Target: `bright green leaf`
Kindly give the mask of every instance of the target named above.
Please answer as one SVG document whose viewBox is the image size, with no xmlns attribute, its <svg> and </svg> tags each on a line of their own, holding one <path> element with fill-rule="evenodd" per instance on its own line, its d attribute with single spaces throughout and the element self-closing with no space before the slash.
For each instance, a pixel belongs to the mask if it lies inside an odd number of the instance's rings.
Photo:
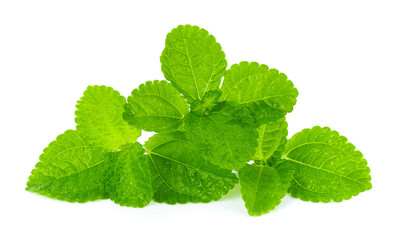
<svg viewBox="0 0 400 240">
<path fill-rule="evenodd" d="M 258 164 L 247 165 L 243 168 L 239 170 L 239 180 L 241 187 L 241 194 L 248 212 L 252 216 L 258 216 L 266 213 L 272 210 L 280 204 L 282 198 L 286 195 L 290 182 L 293 169 L 290 163 L 284 161 L 273 167 L 266 165 L 256 165 Z"/>
<path fill-rule="evenodd" d="M 184 134 L 179 132 L 166 134 L 157 134 L 152 137 L 146 142 L 145 147 L 156 172 L 161 180 L 167 187 L 180 194 L 188 195 L 197 199 L 200 199 L 205 202 L 219 199 L 237 184 L 237 178 L 231 171 L 223 169 L 213 165 L 201 157 L 191 143 L 184 138 Z"/>
<path fill-rule="evenodd" d="M 153 196 L 153 192 L 151 184 L 151 177 L 146 155 L 144 153 L 145 151 L 140 143 L 136 143 L 132 144 L 132 143 L 122 146 L 120 151 L 107 154 L 107 159 L 105 165 L 105 171 L 104 176 L 106 183 L 106 191 L 110 199 L 121 206 L 138 207 L 146 207 L 152 199 Z"/>
<path fill-rule="evenodd" d="M 36 168 L 32 170 L 32 173 L 27 184 L 26 190 L 50 197 L 71 202 L 85 202 L 105 198 L 104 184 L 102 179 L 103 173 L 103 165 L 104 159 L 101 149 L 91 147 L 75 130 L 67 130 L 66 132 L 58 136 L 56 140 L 50 143 L 48 147 L 43 150 L 43 154 L 39 156 L 40 161 L 36 164 Z"/>
<path fill-rule="evenodd" d="M 287 143 L 286 148 L 283 154 L 283 158 L 291 162 L 295 166 L 295 171 L 292 184 L 289 190 L 292 195 L 305 201 L 320 202 L 327 202 L 332 201 L 339 202 L 357 195 L 361 192 L 368 190 L 372 188 L 371 182 L 370 170 L 365 159 L 360 151 L 355 150 L 354 145 L 348 142 L 347 138 L 340 136 L 338 132 L 330 130 L 328 127 L 315 127 L 311 129 L 306 129 L 294 135 Z"/>
<path fill-rule="evenodd" d="M 272 122 L 262 125 L 257 129 L 258 133 L 258 144 L 255 155 L 254 154 L 253 160 L 269 161 L 271 166 L 276 160 L 281 158 L 281 155 L 284 150 L 287 139 L 288 131 L 287 129 L 288 125 L 284 117 L 276 122 Z"/>
<path fill-rule="evenodd" d="M 185 25 L 181 25 L 169 32 L 166 38 L 165 45 L 161 58 L 162 68 L 165 78 L 177 87 L 190 103 L 197 99 L 202 99 L 205 93 L 210 90 L 218 89 L 222 78 L 225 73 L 227 65 L 224 52 L 222 51 L 221 46 L 216 40 L 214 36 L 210 35 L 207 31 L 196 26 Z"/>
<path fill-rule="evenodd" d="M 150 131 L 159 132 L 165 130 L 172 129 L 180 125 L 183 121 L 184 116 L 189 112 L 189 106 L 185 100 L 175 88 L 169 83 L 165 81 L 156 81 L 153 82 L 149 81 L 144 84 L 141 84 L 138 89 L 134 89 L 131 96 L 128 97 L 128 106 L 124 115 L 124 119 L 139 129 L 142 129 L 146 131 Z"/>
<path fill-rule="evenodd" d="M 187 139 L 194 144 L 205 159 L 222 168 L 231 170 L 233 169 L 238 170 L 251 160 L 255 152 L 257 145 L 257 140 L 258 136 L 254 120 L 247 109 L 243 108 L 232 102 L 221 102 L 207 114 L 201 115 L 194 113 L 189 113 L 185 121 L 185 128 Z"/>
<path fill-rule="evenodd" d="M 140 135 L 141 132 L 123 120 L 124 106 L 126 103 L 126 99 L 110 87 L 102 86 L 89 86 L 84 93 L 84 96 L 78 101 L 75 122 L 78 124 L 77 129 L 81 135 L 88 138 L 91 144 L 101 147 L 110 151 L 118 150 L 120 146 L 129 143 L 135 142 Z"/>
<path fill-rule="evenodd" d="M 293 107 L 296 103 L 298 92 L 291 81 L 287 79 L 287 76 L 275 69 L 270 69 L 265 65 L 260 65 L 255 62 L 240 62 L 242 63 L 232 65 L 230 69 L 226 71 L 223 83 L 221 88 L 222 92 L 221 100 L 230 100 L 242 104 L 250 109 L 256 119 L 261 123 L 265 123 L 280 119 L 293 110 Z"/>
<path fill-rule="evenodd" d="M 205 200 L 199 197 L 195 197 L 185 194 L 176 191 L 170 187 L 165 183 L 160 175 L 159 175 L 156 167 L 149 158 L 149 163 L 152 179 L 152 184 L 154 192 L 153 200 L 160 203 L 165 203 L 173 205 L 174 204 L 184 204 L 189 202 L 196 203 L 203 202 L 201 203 L 206 203 L 211 201 L 211 197 Z"/>
</svg>

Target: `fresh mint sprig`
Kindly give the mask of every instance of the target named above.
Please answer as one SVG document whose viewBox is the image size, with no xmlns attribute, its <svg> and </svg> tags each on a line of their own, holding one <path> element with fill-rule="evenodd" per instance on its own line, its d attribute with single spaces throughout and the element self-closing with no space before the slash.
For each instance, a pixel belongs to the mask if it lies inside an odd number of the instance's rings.
<svg viewBox="0 0 400 240">
<path fill-rule="evenodd" d="M 216 39 L 205 30 L 196 26 L 181 25 L 171 31 L 167 36 L 161 58 L 161 68 L 166 80 L 148 81 L 135 89 L 127 99 L 110 87 L 100 86 L 89 86 L 77 104 L 76 119 L 76 130 L 67 130 L 45 148 L 28 181 L 26 190 L 57 199 L 72 202 L 84 202 L 102 199 L 110 199 L 119 205 L 133 207 L 145 207 L 152 200 L 166 204 L 205 203 L 218 200 L 236 185 L 240 184 L 240 191 L 249 215 L 258 216 L 275 209 L 287 193 L 306 201 L 319 202 L 340 202 L 372 188 L 370 170 L 362 154 L 344 137 L 326 127 L 315 127 L 301 131 L 288 140 L 288 125 L 285 115 L 292 112 L 297 100 L 298 91 L 286 75 L 263 64 L 244 62 L 233 64 L 228 70 L 225 54 Z M 136 141 L 142 130 L 156 133 L 143 146 Z"/>
</svg>

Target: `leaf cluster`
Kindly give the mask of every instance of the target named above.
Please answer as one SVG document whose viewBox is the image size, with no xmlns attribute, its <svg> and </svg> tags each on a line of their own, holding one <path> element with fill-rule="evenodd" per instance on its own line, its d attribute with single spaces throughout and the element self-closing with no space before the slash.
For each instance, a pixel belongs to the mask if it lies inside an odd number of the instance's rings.
<svg viewBox="0 0 400 240">
<path fill-rule="evenodd" d="M 166 80 L 149 81 L 134 89 L 127 99 L 110 87 L 100 86 L 89 86 L 76 106 L 76 130 L 67 130 L 45 148 L 28 181 L 26 190 L 57 199 L 72 202 L 84 202 L 102 199 L 110 199 L 121 206 L 145 207 L 152 201 L 170 204 L 205 203 L 218 200 L 239 183 L 240 191 L 249 215 L 258 216 L 273 210 L 287 193 L 306 201 L 319 202 L 342 201 L 371 188 L 370 171 L 362 154 L 344 137 L 326 127 L 316 127 L 301 131 L 288 140 L 288 125 L 285 116 L 293 110 L 299 92 L 286 75 L 265 65 L 254 62 L 240 62 L 227 69 L 227 61 L 220 45 L 212 35 L 197 26 L 181 25 L 168 33 L 161 57 L 161 68 Z M 143 146 L 136 141 L 142 130 L 155 133 Z"/>
</svg>

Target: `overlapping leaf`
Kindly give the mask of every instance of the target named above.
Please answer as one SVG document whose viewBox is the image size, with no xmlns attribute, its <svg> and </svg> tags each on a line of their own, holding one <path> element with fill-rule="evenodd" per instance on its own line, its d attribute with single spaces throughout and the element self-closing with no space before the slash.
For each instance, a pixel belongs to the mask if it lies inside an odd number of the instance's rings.
<svg viewBox="0 0 400 240">
<path fill-rule="evenodd" d="M 227 65 L 227 61 L 219 43 L 217 43 L 215 37 L 211 35 L 204 29 L 194 26 L 187 25 L 183 26 L 181 25 L 169 32 L 166 38 L 165 45 L 161 58 L 162 68 L 165 78 L 177 87 L 190 103 L 197 99 L 202 99 L 205 93 L 210 90 L 218 89 L 222 78 L 225 73 Z"/>
<path fill-rule="evenodd" d="M 152 181 L 151 181 L 154 192 L 153 200 L 160 203 L 165 203 L 173 205 L 174 204 L 184 204 L 189 202 L 196 203 L 206 203 L 211 201 L 211 198 L 207 198 L 205 199 L 181 193 L 175 190 L 168 185 L 159 174 L 157 168 L 154 164 L 154 162 L 149 159 L 149 165 L 151 173 Z"/>
<path fill-rule="evenodd" d="M 169 83 L 165 81 L 155 81 L 153 82 L 149 81 L 144 84 L 140 85 L 138 89 L 133 90 L 131 96 L 128 97 L 128 104 L 123 118 L 128 121 L 131 125 L 143 130 L 148 131 L 160 132 L 160 131 L 173 129 L 181 124 L 185 115 L 189 112 L 189 106 L 185 100 L 175 88 Z"/>
<path fill-rule="evenodd" d="M 237 182 L 237 178 L 231 171 L 222 169 L 210 163 L 201 157 L 191 143 L 184 138 L 184 134 L 180 132 L 165 134 L 157 134 L 150 138 L 145 145 L 150 159 L 157 175 L 152 177 L 154 180 L 158 178 L 170 189 L 177 193 L 191 196 L 206 202 L 213 200 L 218 200 L 223 195 L 227 193 Z M 155 188 L 160 185 L 158 182 Z"/>
<path fill-rule="evenodd" d="M 144 154 L 145 150 L 143 149 L 142 145 L 136 142 L 128 144 L 122 146 L 120 151 L 107 154 L 107 159 L 105 163 L 105 171 L 104 175 L 106 191 L 110 199 L 121 206 L 138 207 L 146 207 L 152 199 L 153 195 L 153 190 L 151 184 L 151 177 L 146 155 Z"/>
<path fill-rule="evenodd" d="M 257 146 L 257 140 L 258 136 L 254 120 L 247 109 L 243 108 L 232 102 L 221 102 L 206 114 L 189 113 L 185 121 L 185 129 L 187 138 L 196 146 L 205 159 L 216 165 L 226 169 L 233 169 L 237 170 L 244 166 L 246 162 L 251 161 Z"/>
<path fill-rule="evenodd" d="M 371 183 L 370 170 L 365 159 L 360 151 L 355 150 L 354 145 L 348 142 L 347 138 L 328 128 L 315 127 L 311 129 L 306 129 L 294 135 L 288 142 L 282 158 L 292 162 L 295 168 L 292 184 L 289 189 L 290 193 L 294 196 L 306 201 L 319 202 L 327 202 L 332 201 L 339 202 L 357 195 L 361 192 L 371 189 Z"/>
<path fill-rule="evenodd" d="M 77 129 L 81 135 L 88 138 L 91 143 L 110 151 L 118 150 L 121 145 L 134 142 L 140 135 L 141 131 L 130 125 L 123 119 L 124 107 L 126 103 L 125 97 L 121 96 L 118 91 L 113 90 L 111 87 L 99 86 L 89 86 L 84 93 L 84 96 L 78 101 L 75 121 L 77 124 Z"/>
<path fill-rule="evenodd" d="M 270 166 L 281 157 L 281 154 L 284 150 L 287 139 L 288 131 L 287 129 L 288 125 L 284 117 L 276 122 L 272 122 L 262 125 L 257 129 L 258 133 L 258 144 L 255 155 L 254 154 L 253 160 L 259 160 L 265 162 L 269 161 Z"/>
<path fill-rule="evenodd" d="M 226 72 L 223 83 L 221 88 L 222 92 L 221 100 L 229 100 L 237 102 L 249 108 L 256 119 L 261 123 L 265 123 L 273 121 L 277 121 L 293 110 L 293 107 L 296 103 L 298 92 L 291 81 L 287 79 L 287 76 L 275 69 L 270 69 L 265 65 L 260 65 L 254 62 L 250 63 L 246 62 L 242 62 L 239 64 L 235 64 Z"/>
<path fill-rule="evenodd" d="M 79 134 L 76 130 L 67 130 L 66 132 L 58 136 L 56 140 L 50 143 L 48 147 L 43 150 L 43 154 L 39 157 L 39 161 L 33 170 L 28 182 L 26 190 L 38 193 L 49 197 L 72 202 L 85 202 L 99 199 L 103 199 L 106 197 L 104 189 L 103 177 L 103 172 L 104 158 L 101 149 L 91 147 Z"/>
<path fill-rule="evenodd" d="M 293 168 L 290 163 L 286 161 L 282 161 L 273 167 L 266 165 L 248 164 L 243 168 L 239 170 L 239 180 L 241 187 L 241 194 L 248 212 L 252 216 L 259 216 L 268 212 L 280 204 L 282 198 L 286 195 L 291 179 L 293 172 Z"/>
</svg>

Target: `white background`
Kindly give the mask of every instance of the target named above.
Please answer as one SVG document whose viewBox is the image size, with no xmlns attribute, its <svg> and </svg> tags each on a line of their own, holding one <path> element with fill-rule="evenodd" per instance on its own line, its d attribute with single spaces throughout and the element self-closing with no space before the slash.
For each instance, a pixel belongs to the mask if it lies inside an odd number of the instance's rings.
<svg viewBox="0 0 400 240">
<path fill-rule="evenodd" d="M 246 239 L 252 237 L 260 239 L 399 239 L 399 193 L 400 157 L 399 124 L 400 8 L 397 1 L 247 1 L 147 1 L 0 1 L 0 133 L 1 139 L 0 194 L 0 239 Z M 243 61 L 258 61 L 286 73 L 300 92 L 294 112 L 288 115 L 289 135 L 315 125 L 328 126 L 346 136 L 365 156 L 371 169 L 373 189 L 342 203 L 317 204 L 303 201 L 287 196 L 275 210 L 260 217 L 248 217 L 237 187 L 220 201 L 207 204 L 170 205 L 153 203 L 143 209 L 121 207 L 108 200 L 79 204 L 52 200 L 24 190 L 26 182 L 42 151 L 58 134 L 75 127 L 74 118 L 75 104 L 87 86 L 96 84 L 111 86 L 126 96 L 140 84 L 148 80 L 163 79 L 159 58 L 163 49 L 166 34 L 179 24 L 197 25 L 208 30 L 223 47 L 229 65 Z"/>
</svg>

